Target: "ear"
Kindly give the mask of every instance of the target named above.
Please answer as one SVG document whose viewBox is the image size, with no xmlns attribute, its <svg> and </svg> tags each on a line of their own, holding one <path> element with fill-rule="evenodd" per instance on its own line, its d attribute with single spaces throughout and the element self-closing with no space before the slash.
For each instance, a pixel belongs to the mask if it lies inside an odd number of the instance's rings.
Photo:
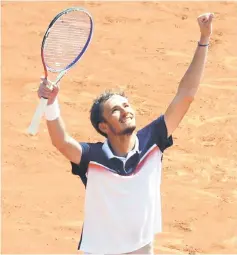
<svg viewBox="0 0 237 255">
<path fill-rule="evenodd" d="M 108 127 L 106 123 L 104 122 L 100 122 L 98 126 L 98 127 L 100 130 L 102 132 L 106 134 L 107 134 L 108 130 Z"/>
</svg>

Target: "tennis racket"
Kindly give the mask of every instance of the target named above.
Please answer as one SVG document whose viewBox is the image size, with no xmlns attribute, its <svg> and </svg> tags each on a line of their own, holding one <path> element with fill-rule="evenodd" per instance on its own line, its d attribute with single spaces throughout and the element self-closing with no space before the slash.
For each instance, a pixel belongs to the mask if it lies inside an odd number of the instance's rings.
<svg viewBox="0 0 237 255">
<path fill-rule="evenodd" d="M 72 7 L 64 10 L 58 14 L 56 16 L 50 23 L 42 41 L 41 50 L 41 57 L 44 69 L 44 74 L 46 79 L 48 78 L 49 72 L 56 77 L 53 82 L 48 80 L 51 89 L 56 85 L 67 72 L 71 68 L 75 65 L 85 52 L 88 47 L 92 37 L 93 29 L 93 21 L 91 15 L 84 9 L 76 7 Z M 34 135 L 38 132 L 41 120 L 46 110 L 48 99 L 44 98 L 41 98 L 38 107 L 37 107 L 28 130 L 28 134 Z"/>
</svg>

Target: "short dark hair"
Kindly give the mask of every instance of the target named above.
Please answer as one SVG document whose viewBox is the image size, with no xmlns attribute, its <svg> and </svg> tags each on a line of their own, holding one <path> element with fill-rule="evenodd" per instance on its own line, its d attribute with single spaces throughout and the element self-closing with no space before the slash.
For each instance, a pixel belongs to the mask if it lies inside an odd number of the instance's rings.
<svg viewBox="0 0 237 255">
<path fill-rule="evenodd" d="M 114 95 L 119 95 L 126 98 L 125 94 L 123 91 L 117 92 L 109 90 L 104 92 L 101 95 L 95 99 L 91 108 L 90 113 L 90 119 L 93 126 L 96 130 L 99 133 L 105 137 L 107 137 L 107 135 L 99 129 L 99 123 L 104 121 L 103 114 L 103 104 Z"/>
</svg>

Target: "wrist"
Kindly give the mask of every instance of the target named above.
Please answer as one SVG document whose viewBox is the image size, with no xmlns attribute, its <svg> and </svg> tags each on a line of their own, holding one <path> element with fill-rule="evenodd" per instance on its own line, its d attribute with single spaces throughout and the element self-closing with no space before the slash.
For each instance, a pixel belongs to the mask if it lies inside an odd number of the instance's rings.
<svg viewBox="0 0 237 255">
<path fill-rule="evenodd" d="M 208 47 L 209 45 L 209 43 L 205 44 L 200 44 L 202 43 L 198 42 L 198 46 L 201 47 Z"/>
<path fill-rule="evenodd" d="M 202 46 L 203 45 L 209 44 L 210 38 L 210 36 L 201 36 L 199 42 Z"/>
<path fill-rule="evenodd" d="M 59 105 L 57 97 L 52 104 L 48 105 L 47 106 L 45 112 L 45 116 L 46 120 L 51 121 L 57 119 L 60 115 L 60 110 Z"/>
</svg>

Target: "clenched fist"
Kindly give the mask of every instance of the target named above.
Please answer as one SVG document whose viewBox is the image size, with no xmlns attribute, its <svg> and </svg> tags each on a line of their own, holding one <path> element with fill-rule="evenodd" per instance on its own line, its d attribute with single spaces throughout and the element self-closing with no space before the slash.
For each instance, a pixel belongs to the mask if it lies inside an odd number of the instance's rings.
<svg viewBox="0 0 237 255">
<path fill-rule="evenodd" d="M 197 20 L 200 28 L 201 36 L 202 37 L 210 37 L 212 32 L 212 22 L 214 15 L 213 13 L 206 13 L 201 15 L 197 18 Z"/>
<path fill-rule="evenodd" d="M 41 98 L 41 97 L 49 99 L 48 100 L 48 105 L 52 104 L 55 100 L 59 91 L 59 87 L 58 85 L 54 85 L 51 90 L 49 84 L 49 83 L 46 78 L 41 78 L 41 82 L 39 88 L 37 92 L 38 93 L 38 97 Z"/>
</svg>

